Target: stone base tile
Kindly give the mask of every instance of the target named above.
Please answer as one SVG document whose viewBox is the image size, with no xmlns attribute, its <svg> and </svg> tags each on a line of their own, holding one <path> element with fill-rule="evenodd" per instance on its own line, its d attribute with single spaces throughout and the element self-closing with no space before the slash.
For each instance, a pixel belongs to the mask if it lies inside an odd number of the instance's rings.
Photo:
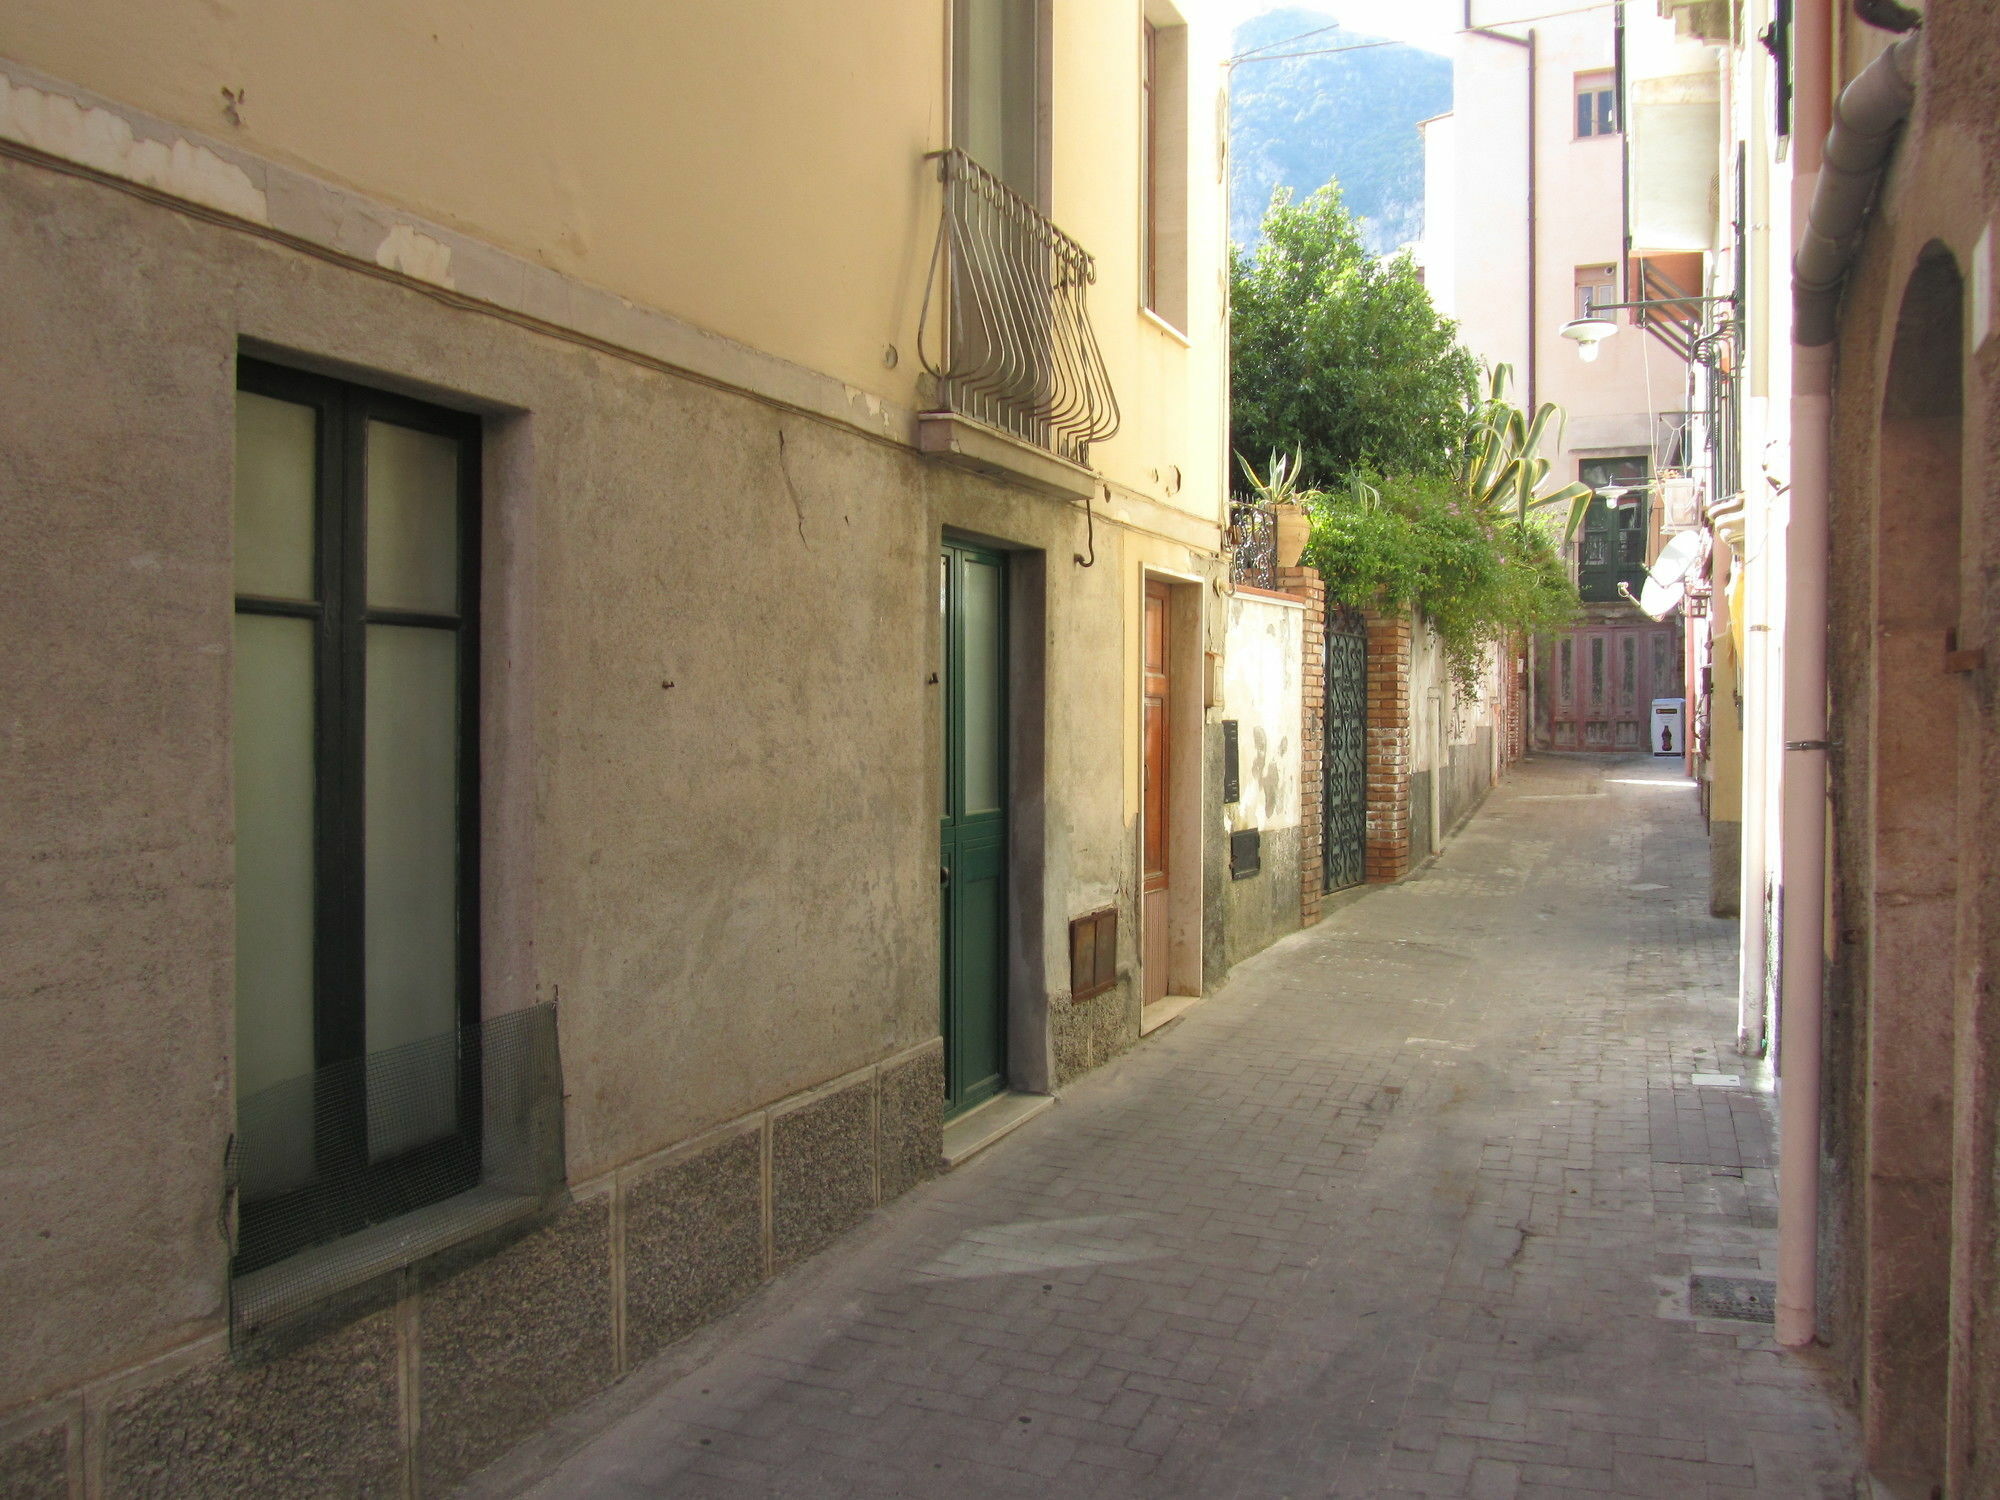
<svg viewBox="0 0 2000 1500">
<path fill-rule="evenodd" d="M 1128 990 L 1130 981 L 1096 997 L 1052 1006 L 1050 1014 L 1057 1088 L 1062 1088 L 1133 1047 L 1139 1038 L 1138 1008 Z"/>
<path fill-rule="evenodd" d="M 58 1425 L 0 1441 L 0 1495 L 9 1500 L 69 1500 L 70 1493 L 67 1425 Z"/>
<path fill-rule="evenodd" d="M 106 1415 L 103 1494 L 122 1500 L 181 1500 L 193 1496 L 254 1496 L 261 1500 L 327 1496 L 366 1497 L 398 1495 L 402 1488 L 398 1352 L 394 1313 L 382 1312 L 268 1362 L 241 1367 L 226 1359 L 210 1360 L 111 1403 Z M 0 1494 L 35 1493 L 0 1484 Z"/>
<path fill-rule="evenodd" d="M 876 1200 L 873 1130 L 874 1091 L 872 1078 L 833 1091 L 773 1117 L 771 1128 L 772 1233 L 775 1267 L 783 1268 L 815 1252 L 868 1214 Z"/>
<path fill-rule="evenodd" d="M 419 1466 L 423 1493 L 437 1493 L 614 1378 L 609 1196 L 581 1201 L 546 1227 L 483 1260 L 425 1278 L 419 1312 L 421 1344 Z"/>
<path fill-rule="evenodd" d="M 624 1232 L 627 1360 L 642 1362 L 735 1304 L 758 1285 L 764 1274 L 761 1131 L 745 1130 L 625 1183 Z"/>
<path fill-rule="evenodd" d="M 944 1081 L 942 1048 L 938 1046 L 882 1067 L 880 1074 L 878 1109 L 878 1173 L 880 1201 L 887 1202 L 942 1171 L 941 1149 Z"/>
</svg>

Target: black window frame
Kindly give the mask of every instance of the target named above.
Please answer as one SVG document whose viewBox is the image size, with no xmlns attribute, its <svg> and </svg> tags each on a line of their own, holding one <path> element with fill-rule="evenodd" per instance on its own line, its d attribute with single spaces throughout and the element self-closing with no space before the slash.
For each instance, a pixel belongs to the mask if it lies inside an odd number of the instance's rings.
<svg viewBox="0 0 2000 1500">
<path fill-rule="evenodd" d="M 314 1174 L 310 1183 L 269 1197 L 239 1200 L 233 1274 L 239 1275 L 477 1186 L 482 1170 L 482 1090 L 477 1028 L 480 1017 L 479 932 L 479 613 L 482 422 L 478 416 L 247 355 L 238 355 L 236 391 L 310 407 L 315 414 L 313 601 L 234 594 L 234 613 L 305 619 L 314 622 L 313 1082 Z M 368 625 L 449 629 L 457 636 L 457 912 L 456 943 L 458 1130 L 380 1162 L 368 1160 L 365 954 L 365 639 Z M 445 437 L 458 443 L 458 610 L 453 614 L 369 606 L 366 600 L 366 443 L 373 420 Z"/>
</svg>

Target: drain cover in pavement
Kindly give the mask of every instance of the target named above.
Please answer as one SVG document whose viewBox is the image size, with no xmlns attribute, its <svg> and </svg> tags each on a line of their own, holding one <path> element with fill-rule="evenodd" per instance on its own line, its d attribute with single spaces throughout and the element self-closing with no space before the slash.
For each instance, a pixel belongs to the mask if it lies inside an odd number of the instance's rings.
<svg viewBox="0 0 2000 1500">
<path fill-rule="evenodd" d="M 1697 1318 L 1714 1318 L 1763 1323 L 1774 1323 L 1775 1287 L 1773 1281 L 1756 1278 L 1697 1274 L 1690 1277 L 1690 1310 Z"/>
</svg>

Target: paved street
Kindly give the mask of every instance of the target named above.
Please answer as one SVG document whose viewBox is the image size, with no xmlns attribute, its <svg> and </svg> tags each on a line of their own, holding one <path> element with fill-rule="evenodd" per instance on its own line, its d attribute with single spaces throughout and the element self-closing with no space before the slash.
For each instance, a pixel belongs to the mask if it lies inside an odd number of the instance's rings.
<svg viewBox="0 0 2000 1500">
<path fill-rule="evenodd" d="M 1427 874 L 1336 904 L 1322 924 L 1243 966 L 1219 993 L 961 1170 L 924 1188 L 474 1481 L 481 1497 L 1044 1496 L 1227 1497 L 1854 1496 L 1851 1436 L 1811 1365 L 1776 1351 L 1763 1324 L 1692 1316 L 1689 1276 L 1711 1275 L 1751 1313 L 1774 1263 L 1774 1163 L 1767 1078 L 1734 1054 L 1733 924 L 1705 915 L 1705 851 L 1693 793 L 1672 763 L 1544 757 L 1519 768 Z M 1694 1085 L 1706 1073 L 1740 1074 L 1742 1088 Z"/>
</svg>

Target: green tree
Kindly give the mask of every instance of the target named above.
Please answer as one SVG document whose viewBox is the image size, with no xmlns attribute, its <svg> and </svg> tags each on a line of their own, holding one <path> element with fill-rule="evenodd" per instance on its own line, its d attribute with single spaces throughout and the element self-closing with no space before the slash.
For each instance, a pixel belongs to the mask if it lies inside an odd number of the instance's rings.
<svg viewBox="0 0 2000 1500">
<path fill-rule="evenodd" d="M 1379 260 L 1369 254 L 1336 185 L 1330 184 L 1295 205 L 1284 190 L 1275 193 L 1263 222 L 1263 239 L 1253 252 L 1231 251 L 1232 443 L 1235 452 L 1260 459 L 1269 453 L 1298 451 L 1308 480 L 1325 487 L 1359 470 L 1414 475 L 1451 475 L 1461 460 L 1478 391 L 1474 359 L 1457 342 L 1455 324 L 1439 316 L 1407 255 Z"/>
</svg>

